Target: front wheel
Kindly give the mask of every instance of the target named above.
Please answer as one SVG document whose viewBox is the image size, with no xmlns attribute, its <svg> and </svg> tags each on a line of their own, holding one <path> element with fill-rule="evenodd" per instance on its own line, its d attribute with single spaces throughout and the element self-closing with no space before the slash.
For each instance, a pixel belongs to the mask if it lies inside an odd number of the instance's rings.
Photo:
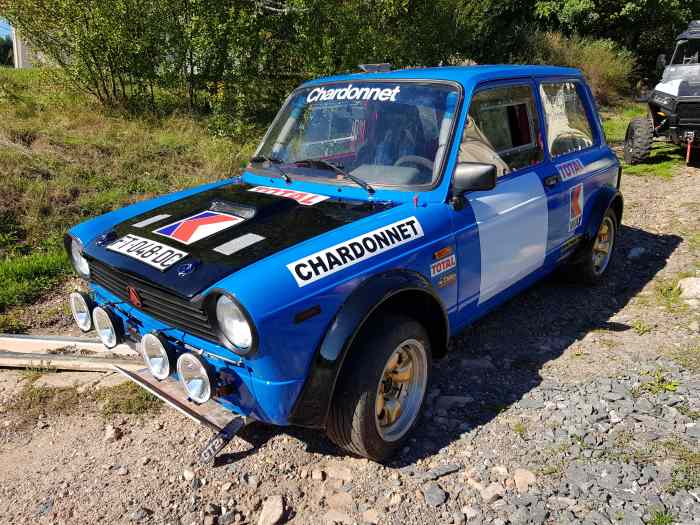
<svg viewBox="0 0 700 525">
<path fill-rule="evenodd" d="M 624 159 L 626 163 L 631 165 L 644 162 L 648 157 L 652 149 L 654 133 L 654 127 L 651 118 L 639 117 L 632 120 L 629 125 L 626 134 L 624 145 Z"/>
<path fill-rule="evenodd" d="M 399 315 L 386 315 L 365 327 L 352 347 L 343 369 L 330 411 L 327 432 L 331 440 L 347 451 L 378 461 L 385 461 L 400 447 L 419 417 L 428 386 L 431 369 L 431 351 L 429 339 L 425 328 L 412 318 Z"/>
</svg>

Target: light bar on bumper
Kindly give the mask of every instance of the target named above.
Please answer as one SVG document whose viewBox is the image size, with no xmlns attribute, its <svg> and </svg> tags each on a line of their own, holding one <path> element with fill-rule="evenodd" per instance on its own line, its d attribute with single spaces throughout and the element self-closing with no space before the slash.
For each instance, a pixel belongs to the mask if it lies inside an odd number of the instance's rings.
<svg viewBox="0 0 700 525">
<path fill-rule="evenodd" d="M 92 320 L 91 311 L 94 306 L 89 296 L 80 292 L 72 292 L 69 297 L 69 301 L 71 310 L 74 320 L 81 331 L 86 332 L 90 331 L 92 328 Z"/>
<path fill-rule="evenodd" d="M 109 308 L 97 306 L 92 313 L 92 319 L 99 338 L 106 347 L 111 349 L 118 345 L 123 339 L 123 326 L 121 322 Z"/>
</svg>

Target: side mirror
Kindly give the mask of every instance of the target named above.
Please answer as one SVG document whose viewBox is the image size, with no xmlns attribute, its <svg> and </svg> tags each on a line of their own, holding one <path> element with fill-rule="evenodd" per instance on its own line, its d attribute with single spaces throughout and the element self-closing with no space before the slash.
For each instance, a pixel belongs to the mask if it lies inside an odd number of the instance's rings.
<svg viewBox="0 0 700 525">
<path fill-rule="evenodd" d="M 667 65 L 667 58 L 665 54 L 660 54 L 657 59 L 656 63 L 656 67 L 659 72 L 663 72 L 663 71 Z"/>
<path fill-rule="evenodd" d="M 486 191 L 495 188 L 497 176 L 497 167 L 492 164 L 467 162 L 462 162 L 457 165 L 454 172 L 452 184 L 453 192 L 453 203 L 455 209 L 459 209 L 463 206 L 462 197 L 463 193 L 470 191 Z"/>
</svg>

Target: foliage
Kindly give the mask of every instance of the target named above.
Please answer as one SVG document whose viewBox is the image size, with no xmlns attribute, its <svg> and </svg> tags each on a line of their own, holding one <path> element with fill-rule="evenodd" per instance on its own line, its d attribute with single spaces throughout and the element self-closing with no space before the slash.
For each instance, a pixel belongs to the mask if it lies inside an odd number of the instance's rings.
<svg viewBox="0 0 700 525">
<path fill-rule="evenodd" d="M 0 277 L 4 285 L 0 289 L 0 315 L 6 309 L 27 304 L 47 292 L 70 274 L 70 265 L 64 253 L 62 237 L 69 227 L 85 219 L 142 199 L 234 175 L 250 156 L 259 136 L 250 136 L 250 141 L 243 143 L 211 136 L 207 131 L 207 121 L 177 114 L 160 119 L 149 116 L 137 117 L 103 109 L 88 97 L 54 83 L 51 71 L 0 69 L 0 159 L 4 197 L 0 205 Z M 8 317 L 3 324 L 11 324 Z"/>
<path fill-rule="evenodd" d="M 129 381 L 114 386 L 101 388 L 95 394 L 97 401 L 101 403 L 101 413 L 105 416 L 110 416 L 116 414 L 124 414 L 141 415 L 150 412 L 156 412 L 161 409 L 162 404 L 159 399 L 144 389 Z"/>
<path fill-rule="evenodd" d="M 620 99 L 629 92 L 629 78 L 633 70 L 635 62 L 634 56 L 611 40 L 597 40 L 575 36 L 567 37 L 560 33 L 544 33 L 536 31 L 530 35 L 526 48 L 533 62 L 573 67 L 581 69 L 587 79 L 593 93 L 600 104 L 607 105 Z"/>
<path fill-rule="evenodd" d="M 568 34 L 579 34 L 596 38 L 611 39 L 621 46 L 634 51 L 640 59 L 639 63 L 641 75 L 656 80 L 655 64 L 658 53 L 669 53 L 676 36 L 686 28 L 688 23 L 700 10 L 700 0 L 535 0 L 534 5 L 536 18 L 547 28 L 562 31 Z"/>
</svg>

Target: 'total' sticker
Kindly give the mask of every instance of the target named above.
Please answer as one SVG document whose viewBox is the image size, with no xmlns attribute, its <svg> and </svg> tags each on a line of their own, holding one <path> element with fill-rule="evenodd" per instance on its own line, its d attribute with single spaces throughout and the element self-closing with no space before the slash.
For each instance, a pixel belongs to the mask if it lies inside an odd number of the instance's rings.
<svg viewBox="0 0 700 525">
<path fill-rule="evenodd" d="M 302 205 L 311 206 L 319 203 L 330 198 L 327 196 L 311 193 L 287 189 L 263 186 L 258 186 L 248 190 L 248 191 L 272 195 L 292 199 Z"/>
</svg>

